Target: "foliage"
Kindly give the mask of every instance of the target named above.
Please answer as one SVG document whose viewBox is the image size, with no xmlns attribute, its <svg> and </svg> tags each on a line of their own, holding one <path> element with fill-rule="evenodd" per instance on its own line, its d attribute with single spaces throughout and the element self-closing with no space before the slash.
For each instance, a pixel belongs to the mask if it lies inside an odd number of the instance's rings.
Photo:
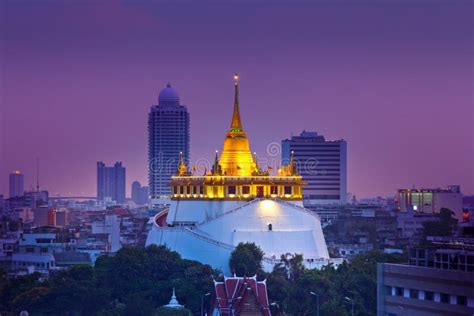
<svg viewBox="0 0 474 316">
<path fill-rule="evenodd" d="M 254 243 L 239 243 L 235 249 L 231 254 L 229 263 L 231 271 L 233 271 L 236 275 L 241 276 L 253 276 L 261 272 L 262 268 L 262 261 L 264 254 L 262 250 Z"/>
<path fill-rule="evenodd" d="M 355 315 L 375 315 L 376 309 L 376 263 L 381 262 L 407 262 L 405 255 L 390 255 L 372 251 L 355 257 L 350 263 L 345 262 L 336 269 L 332 266 L 326 266 L 319 270 L 313 269 L 304 269 L 302 257 L 295 255 L 291 257 L 282 258 L 282 262 L 275 267 L 272 272 L 266 275 L 268 292 L 270 302 L 274 303 L 273 314 L 278 315 L 286 314 L 297 315 L 313 315 L 317 308 L 316 297 L 309 292 L 319 295 L 321 315 L 350 315 L 351 303 L 344 298 L 350 297 L 354 302 Z"/>
<path fill-rule="evenodd" d="M 180 303 L 194 312 L 200 311 L 201 303 L 201 295 L 210 292 L 212 288 L 212 271 L 210 267 L 197 262 L 183 259 L 176 252 L 172 252 L 164 247 L 151 246 L 146 248 L 123 248 L 112 257 L 103 256 L 98 259 L 95 266 L 79 265 L 67 270 L 62 270 L 51 274 L 49 280 L 40 281 L 39 275 L 35 274 L 8 280 L 5 273 L 0 271 L 0 310 L 9 311 L 16 313 L 26 308 L 31 314 L 56 315 L 66 314 L 71 315 L 156 315 L 157 308 L 168 303 L 174 287 Z"/>
<path fill-rule="evenodd" d="M 190 311 L 187 309 L 175 309 L 164 307 L 159 307 L 153 314 L 153 316 L 188 316 L 192 315 L 191 311 Z"/>
<path fill-rule="evenodd" d="M 425 240 L 427 236 L 452 236 L 453 232 L 457 226 L 458 220 L 454 218 L 455 213 L 446 208 L 441 208 L 441 209 L 438 215 L 440 220 L 436 221 L 423 222 L 423 240 Z"/>
</svg>

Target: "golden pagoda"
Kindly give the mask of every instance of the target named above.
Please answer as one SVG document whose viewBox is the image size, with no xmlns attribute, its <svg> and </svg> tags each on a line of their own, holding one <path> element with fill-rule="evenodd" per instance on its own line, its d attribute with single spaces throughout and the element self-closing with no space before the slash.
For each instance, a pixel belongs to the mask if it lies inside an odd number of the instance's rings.
<svg viewBox="0 0 474 316">
<path fill-rule="evenodd" d="M 257 166 L 256 155 L 252 155 L 246 133 L 243 129 L 239 108 L 239 92 L 238 85 L 239 79 L 238 75 L 234 73 L 234 102 L 233 113 L 230 128 L 226 134 L 221 155 L 216 151 L 214 162 L 211 169 L 200 176 L 193 174 L 194 170 L 190 172 L 181 155 L 176 176 L 172 177 L 171 185 L 172 189 L 171 200 L 251 200 L 255 198 L 278 198 L 288 200 L 302 200 L 301 188 L 303 184 L 302 179 L 298 174 L 292 154 L 289 165 L 280 167 L 276 176 L 271 174 L 267 171 L 263 171 Z"/>
</svg>

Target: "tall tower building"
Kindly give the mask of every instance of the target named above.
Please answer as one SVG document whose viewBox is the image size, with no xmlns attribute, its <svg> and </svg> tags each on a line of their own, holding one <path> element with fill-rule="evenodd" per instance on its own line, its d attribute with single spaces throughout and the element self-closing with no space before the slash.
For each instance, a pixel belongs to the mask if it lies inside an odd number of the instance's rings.
<svg viewBox="0 0 474 316">
<path fill-rule="evenodd" d="M 315 132 L 310 132 L 304 131 L 298 136 L 293 136 L 289 139 L 282 140 L 282 159 L 283 163 L 288 162 L 292 151 L 297 162 L 299 174 L 303 177 L 303 181 L 307 183 L 303 188 L 303 201 L 305 206 L 311 208 L 312 205 L 339 203 L 343 204 L 347 202 L 347 144 L 345 140 L 328 141 L 322 136 Z"/>
<path fill-rule="evenodd" d="M 148 120 L 148 169 L 150 192 L 152 203 L 159 204 L 159 199 L 168 199 L 171 192 L 170 186 L 171 176 L 175 174 L 178 166 L 178 159 L 182 151 L 185 163 L 189 163 L 190 141 L 190 135 L 189 131 L 190 121 L 190 116 L 185 105 L 181 105 L 178 93 L 169 83 L 159 94 L 158 105 L 153 105 L 149 113 Z"/>
<path fill-rule="evenodd" d="M 18 170 L 16 170 L 16 171 L 10 174 L 9 177 L 9 196 L 10 198 L 22 196 L 24 195 L 24 175 Z"/>
<path fill-rule="evenodd" d="M 123 167 L 121 162 L 116 162 L 113 167 L 108 167 L 102 162 L 97 162 L 97 196 L 98 200 L 103 200 L 109 198 L 119 203 L 124 203 L 125 199 L 126 187 L 125 189 L 126 181 L 126 171 L 125 167 Z"/>
</svg>

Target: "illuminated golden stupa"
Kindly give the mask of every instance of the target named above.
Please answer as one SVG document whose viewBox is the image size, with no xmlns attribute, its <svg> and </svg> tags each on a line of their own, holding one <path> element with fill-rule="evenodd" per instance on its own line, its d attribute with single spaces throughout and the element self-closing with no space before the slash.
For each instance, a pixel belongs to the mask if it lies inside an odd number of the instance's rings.
<svg viewBox="0 0 474 316">
<path fill-rule="evenodd" d="M 211 169 L 200 176 L 194 175 L 185 164 L 182 155 L 180 158 L 177 175 L 172 177 L 172 200 L 191 199 L 249 200 L 257 198 L 301 199 L 302 178 L 298 175 L 296 167 L 292 157 L 288 166 L 279 167 L 277 176 L 272 176 L 268 170 L 264 171 L 259 168 L 256 160 L 256 156 L 252 154 L 246 132 L 243 129 L 239 108 L 239 95 L 238 84 L 239 76 L 234 74 L 234 105 L 232 118 L 229 130 L 226 134 L 221 155 L 216 151 L 216 157 Z"/>
<path fill-rule="evenodd" d="M 216 153 L 213 165 L 199 171 L 194 167 L 190 169 L 181 153 L 176 175 L 171 180 L 172 192 L 169 207 L 156 214 L 151 221 L 152 227 L 148 233 L 146 245 L 164 245 L 187 259 L 200 261 L 220 270 L 226 275 L 230 275 L 229 260 L 232 252 L 239 243 L 252 242 L 259 246 L 264 253 L 263 266 L 266 271 L 271 271 L 282 255 L 297 253 L 303 255 L 305 267 L 320 267 L 331 262 L 323 234 L 319 216 L 303 206 L 301 190 L 303 183 L 299 175 L 292 155 L 289 165 L 279 168 L 275 176 L 268 170 L 262 170 L 250 149 L 249 142 L 243 127 L 239 111 L 238 76 L 234 75 L 235 95 L 233 113 L 230 127 L 225 136 L 222 154 Z"/>
</svg>

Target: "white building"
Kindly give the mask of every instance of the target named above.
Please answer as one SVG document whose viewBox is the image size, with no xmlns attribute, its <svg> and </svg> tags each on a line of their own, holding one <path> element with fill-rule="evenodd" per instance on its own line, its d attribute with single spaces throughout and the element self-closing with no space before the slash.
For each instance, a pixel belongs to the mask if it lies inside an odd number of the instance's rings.
<svg viewBox="0 0 474 316">
<path fill-rule="evenodd" d="M 91 229 L 92 234 L 108 234 L 108 244 L 106 248 L 107 252 L 116 252 L 121 249 L 120 238 L 120 219 L 117 215 L 111 214 L 113 215 L 106 215 L 103 219 L 96 221 L 92 223 L 92 231 Z"/>
<path fill-rule="evenodd" d="M 330 261 L 319 218 L 317 214 L 303 207 L 301 187 L 303 183 L 301 177 L 298 173 L 293 159 L 275 175 L 271 175 L 269 170 L 263 170 L 257 165 L 255 157 L 250 151 L 247 135 L 243 130 L 239 112 L 237 76 L 236 78 L 234 110 L 230 129 L 226 134 L 222 154 L 216 154 L 214 165 L 205 175 L 193 175 L 186 166 L 183 154 L 180 159 L 177 176 L 172 177 L 171 206 L 155 216 L 152 228 L 149 233 L 146 244 L 165 245 L 171 249 L 180 253 L 183 258 L 199 261 L 220 269 L 226 274 L 230 273 L 229 262 L 230 254 L 240 242 L 254 242 L 264 251 L 264 267 L 268 272 L 283 254 L 302 254 L 307 265 L 313 267 L 325 265 Z"/>
<path fill-rule="evenodd" d="M 447 208 L 455 213 L 455 217 L 459 220 L 463 220 L 463 199 L 462 194 L 460 191 L 460 186 L 456 185 L 447 186 L 447 189 L 428 189 L 424 188 L 420 189 L 402 189 L 398 190 L 398 209 L 402 212 L 407 212 L 412 206 L 417 213 L 435 214 L 440 212 L 441 208 Z"/>
</svg>

